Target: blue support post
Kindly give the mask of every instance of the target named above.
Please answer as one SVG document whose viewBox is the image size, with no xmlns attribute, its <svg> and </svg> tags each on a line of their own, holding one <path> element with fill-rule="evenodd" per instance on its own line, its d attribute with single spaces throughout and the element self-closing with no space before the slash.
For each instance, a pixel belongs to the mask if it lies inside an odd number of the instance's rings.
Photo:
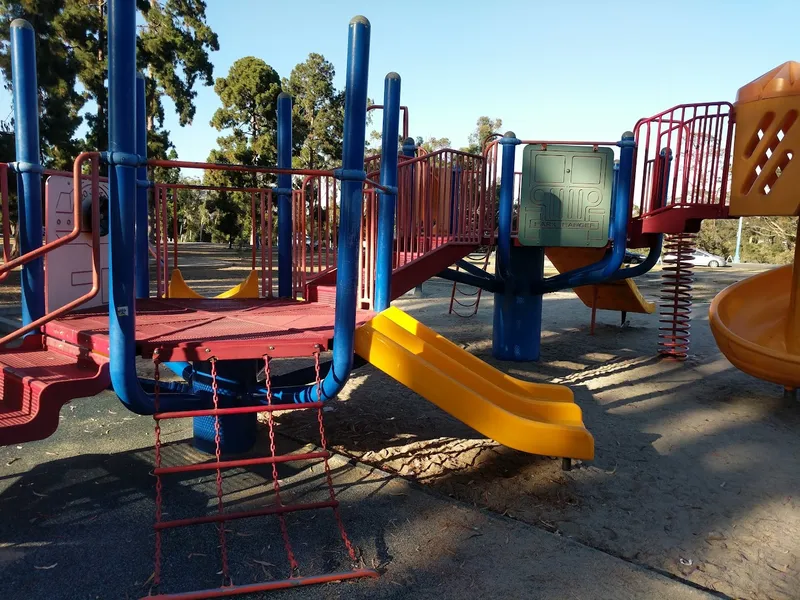
<svg viewBox="0 0 800 600">
<path fill-rule="evenodd" d="M 292 222 L 292 197 L 291 193 L 292 181 L 291 174 L 277 175 L 278 241 L 278 291 L 279 297 L 291 297 L 293 292 L 292 287 L 292 237 L 293 233 Z M 277 108 L 277 155 L 279 168 L 292 168 L 292 99 L 289 94 L 282 92 L 278 95 Z"/>
<path fill-rule="evenodd" d="M 12 71 L 12 84 L 15 126 L 16 163 L 19 218 L 20 256 L 41 248 L 43 237 L 43 227 L 41 185 L 42 168 L 40 158 L 38 92 L 35 46 L 35 34 L 31 25 L 23 19 L 16 19 L 10 25 L 10 36 Z M 45 312 L 43 258 L 38 258 L 23 265 L 21 275 L 21 298 L 22 324 L 26 325 L 44 316 Z"/>
<path fill-rule="evenodd" d="M 544 247 L 513 247 L 511 233 L 513 214 L 513 196 L 516 146 L 520 143 L 513 132 L 507 132 L 499 142 L 503 148 L 498 223 L 496 278 L 502 281 L 503 287 L 501 292 L 495 293 L 493 323 L 493 356 L 499 360 L 528 361 L 538 360 L 540 352 L 540 342 L 542 311 L 542 296 L 531 291 L 537 285 L 542 282 L 544 271 Z"/>
<path fill-rule="evenodd" d="M 149 268 L 148 221 L 148 188 L 141 185 L 137 187 L 136 210 L 136 228 L 135 281 L 137 298 L 148 298 L 150 293 Z M 147 118 L 145 86 L 146 82 L 143 73 L 136 73 L 136 153 L 143 159 L 147 159 Z M 147 168 L 144 164 L 137 169 L 137 179 L 143 183 L 147 178 Z"/>
<path fill-rule="evenodd" d="M 375 310 L 379 312 L 388 308 L 391 301 L 391 285 L 395 223 L 397 178 L 398 174 L 398 158 L 397 145 L 399 125 L 401 77 L 393 72 L 386 75 L 384 89 L 384 98 L 380 184 L 393 189 L 393 193 L 378 192 L 378 220 L 376 270 Z"/>
<path fill-rule="evenodd" d="M 155 409 L 153 397 L 143 390 L 136 373 L 135 306 L 135 288 L 134 269 L 136 216 L 137 168 L 140 161 L 136 153 L 136 8 L 134 0 L 110 0 L 108 16 L 108 44 L 109 152 L 104 155 L 109 164 L 109 359 L 109 370 L 114 391 L 126 407 L 139 414 L 152 414 Z M 178 392 L 160 395 L 160 410 L 178 410 L 206 407 L 195 395 Z"/>
<path fill-rule="evenodd" d="M 415 185 L 410 185 L 408 192 L 409 196 L 408 209 L 408 214 L 399 216 L 403 221 L 409 224 L 413 224 L 414 205 L 415 197 L 414 199 Z M 404 157 L 413 158 L 416 154 L 416 144 L 413 138 L 408 137 L 403 140 L 401 149 Z M 420 298 L 423 294 L 423 284 L 421 283 L 415 287 L 414 295 Z M 416 165 L 412 164 L 410 168 L 410 181 L 415 181 L 415 173 Z"/>
<path fill-rule="evenodd" d="M 353 359 L 358 272 L 360 268 L 358 261 L 361 223 L 363 212 L 363 192 L 365 139 L 370 31 L 370 23 L 364 16 L 355 16 L 349 24 L 342 167 L 338 173 L 343 182 L 341 188 L 341 204 L 338 249 L 334 329 L 334 343 L 331 367 L 321 384 L 321 395 L 316 385 L 282 390 L 274 396 L 278 402 L 303 402 L 332 399 L 340 392 L 350 375 L 352 369 Z"/>
</svg>

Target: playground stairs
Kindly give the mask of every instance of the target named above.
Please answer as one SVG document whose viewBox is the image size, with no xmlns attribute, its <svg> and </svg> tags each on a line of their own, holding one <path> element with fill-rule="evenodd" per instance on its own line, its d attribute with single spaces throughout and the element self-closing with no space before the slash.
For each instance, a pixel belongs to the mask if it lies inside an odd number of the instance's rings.
<svg viewBox="0 0 800 600">
<path fill-rule="evenodd" d="M 12 444 L 44 439 L 56 431 L 61 407 L 72 398 L 95 395 L 108 387 L 110 382 L 106 357 L 95 354 L 85 349 L 54 338 L 40 335 L 30 335 L 22 340 L 20 346 L 3 348 L 0 352 L 0 445 Z"/>
</svg>

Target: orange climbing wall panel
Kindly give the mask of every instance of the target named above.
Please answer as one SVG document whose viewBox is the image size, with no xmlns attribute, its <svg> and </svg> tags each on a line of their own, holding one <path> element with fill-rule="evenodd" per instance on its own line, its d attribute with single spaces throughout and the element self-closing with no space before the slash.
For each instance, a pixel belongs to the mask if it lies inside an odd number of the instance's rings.
<svg viewBox="0 0 800 600">
<path fill-rule="evenodd" d="M 734 216 L 792 216 L 800 214 L 800 74 L 800 62 L 786 62 L 738 90 L 735 106 L 736 129 L 732 169 L 733 173 L 729 215 Z"/>
</svg>

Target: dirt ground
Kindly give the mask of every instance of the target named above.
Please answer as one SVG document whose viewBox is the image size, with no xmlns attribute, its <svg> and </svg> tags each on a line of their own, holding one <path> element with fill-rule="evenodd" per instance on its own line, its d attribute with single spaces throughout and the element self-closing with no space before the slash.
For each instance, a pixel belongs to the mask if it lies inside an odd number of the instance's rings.
<svg viewBox="0 0 800 600">
<path fill-rule="evenodd" d="M 406 296 L 394 304 L 488 362 L 520 378 L 569 385 L 596 440 L 596 459 L 563 473 L 557 460 L 516 452 L 488 440 L 372 367 L 358 370 L 327 417 L 328 434 L 339 450 L 367 463 L 422 482 L 442 493 L 515 518 L 734 598 L 800 598 L 800 403 L 783 398 L 782 389 L 739 372 L 719 353 L 707 324 L 708 305 L 717 291 L 760 268 L 697 269 L 690 358 L 683 364 L 656 359 L 658 315 L 629 315 L 627 325 L 619 327 L 619 313 L 599 312 L 596 336 L 589 336 L 589 311 L 570 290 L 545 298 L 541 362 L 535 363 L 499 363 L 491 358 L 492 297 L 484 296 L 477 316 L 465 320 L 447 313 L 451 285 L 437 279 L 423 285 L 423 298 Z M 281 419 L 281 430 L 300 439 L 314 434 L 288 414 Z M 660 272 L 640 278 L 641 290 L 650 301 L 658 298 Z"/>
<path fill-rule="evenodd" d="M 451 285 L 439 279 L 425 283 L 422 296 L 406 295 L 394 304 L 494 366 L 523 379 L 569 385 L 596 440 L 596 459 L 564 473 L 559 461 L 513 451 L 485 438 L 372 367 L 360 368 L 326 414 L 328 437 L 336 449 L 363 462 L 418 481 L 444 494 L 531 524 L 732 598 L 800 598 L 800 403 L 783 397 L 782 389 L 739 372 L 718 352 L 707 323 L 708 304 L 720 289 L 763 268 L 746 266 L 696 270 L 690 358 L 683 364 L 656 359 L 658 316 L 632 314 L 621 327 L 618 313 L 599 312 L 596 335 L 589 336 L 589 311 L 570 290 L 550 295 L 544 301 L 542 357 L 538 363 L 500 363 L 491 358 L 492 297 L 485 294 L 477 315 L 467 320 L 447 313 Z M 205 294 L 215 292 L 246 275 L 249 259 L 233 250 L 186 245 L 184 276 Z M 294 413 L 278 416 L 279 432 L 299 440 L 316 441 L 315 426 Z M 657 300 L 661 273 L 656 271 L 637 280 L 646 298 Z"/>
</svg>

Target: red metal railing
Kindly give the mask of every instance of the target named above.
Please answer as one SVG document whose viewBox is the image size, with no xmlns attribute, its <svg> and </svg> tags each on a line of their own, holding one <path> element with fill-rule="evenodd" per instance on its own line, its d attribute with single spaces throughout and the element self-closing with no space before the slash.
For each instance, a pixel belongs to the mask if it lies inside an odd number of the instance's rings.
<svg viewBox="0 0 800 600">
<path fill-rule="evenodd" d="M 294 263 L 293 284 L 295 297 L 304 295 L 306 286 L 309 282 L 336 267 L 336 254 L 338 230 L 338 216 L 339 183 L 333 176 L 308 176 L 303 179 L 300 189 L 293 192 L 293 249 Z"/>
<path fill-rule="evenodd" d="M 0 208 L 2 211 L 2 230 L 3 242 L 2 246 L 3 260 L 3 266 L 9 262 L 11 254 L 10 241 L 11 236 L 9 203 L 10 201 L 8 185 L 9 170 L 7 163 L 0 163 Z M 0 274 L 0 281 L 6 279 L 10 273 L 10 270 L 3 270 Z"/>
<path fill-rule="evenodd" d="M 253 224 L 252 234 L 251 267 L 256 268 L 258 252 L 256 241 L 258 229 L 261 233 L 261 296 L 272 297 L 278 292 L 272 288 L 277 279 L 274 275 L 272 231 L 273 217 L 273 190 L 265 185 L 261 187 L 205 186 L 193 186 L 182 184 L 157 184 L 156 188 L 162 191 L 156 195 L 157 235 L 157 253 L 164 258 L 157 260 L 157 278 L 159 282 L 159 294 L 168 295 L 168 250 L 166 241 L 168 228 L 167 205 L 166 195 L 170 189 L 190 188 L 250 194 L 251 219 Z M 200 169 L 206 171 L 216 171 L 246 173 L 255 176 L 272 176 L 282 174 L 312 178 L 332 179 L 334 175 L 333 170 L 309 169 L 293 169 L 199 162 L 153 159 L 148 161 L 148 166 L 165 168 Z M 297 282 L 305 279 L 305 244 L 302 244 L 299 252 L 293 239 L 294 261 L 293 281 L 296 294 L 299 289 Z M 297 191 L 292 191 L 292 205 L 296 221 L 298 197 Z M 177 241 L 173 241 L 173 265 L 177 264 Z M 175 208 L 173 203 L 173 235 L 176 229 Z M 329 261 L 335 253 L 335 248 L 329 248 Z M 258 228 L 255 224 L 260 212 Z M 163 260 L 163 274 L 161 271 Z M 161 238 L 165 240 L 162 245 Z"/>
<path fill-rule="evenodd" d="M 733 131 L 733 123 L 731 118 L 732 104 L 725 102 L 679 105 L 638 122 L 633 130 L 637 144 L 635 155 L 637 177 L 633 189 L 633 214 L 638 218 L 646 218 L 674 208 L 706 207 L 702 218 L 723 218 L 727 213 Z M 669 150 L 672 154 L 666 191 L 657 189 L 657 178 L 654 173 L 661 150 Z"/>
<path fill-rule="evenodd" d="M 96 152 L 83 152 L 76 158 L 73 170 L 73 229 L 66 235 L 46 244 L 13 260 L 7 261 L 0 267 L 0 274 L 6 274 L 15 268 L 38 258 L 74 240 L 81 234 L 82 182 L 87 176 L 82 173 L 84 163 L 90 162 L 91 194 L 92 277 L 92 287 L 88 292 L 59 308 L 8 334 L 0 339 L 0 346 L 20 337 L 69 312 L 96 296 L 100 289 L 100 245 L 99 166 L 100 154 Z M 7 188 L 2 190 L 3 196 L 4 235 L 8 219 Z M 4 176 L 3 181 L 8 180 Z"/>
<path fill-rule="evenodd" d="M 409 138 L 409 111 L 407 106 L 400 106 L 400 110 L 402 114 L 402 135 L 403 139 Z M 383 109 L 385 105 L 379 104 L 373 104 L 367 107 L 367 112 L 379 109 Z"/>
<path fill-rule="evenodd" d="M 172 235 L 172 269 L 177 269 L 179 265 L 179 250 L 178 241 L 179 235 L 178 214 L 179 190 L 189 190 L 245 194 L 250 196 L 251 236 L 251 269 L 255 271 L 260 254 L 261 296 L 269 298 L 274 296 L 272 263 L 273 253 L 272 226 L 272 190 L 268 188 L 260 188 L 217 186 L 198 184 L 164 183 L 156 183 L 154 187 L 155 227 L 157 297 L 169 297 L 169 282 L 171 273 L 169 256 L 170 250 L 168 235 L 170 228 L 170 212 Z"/>
</svg>

